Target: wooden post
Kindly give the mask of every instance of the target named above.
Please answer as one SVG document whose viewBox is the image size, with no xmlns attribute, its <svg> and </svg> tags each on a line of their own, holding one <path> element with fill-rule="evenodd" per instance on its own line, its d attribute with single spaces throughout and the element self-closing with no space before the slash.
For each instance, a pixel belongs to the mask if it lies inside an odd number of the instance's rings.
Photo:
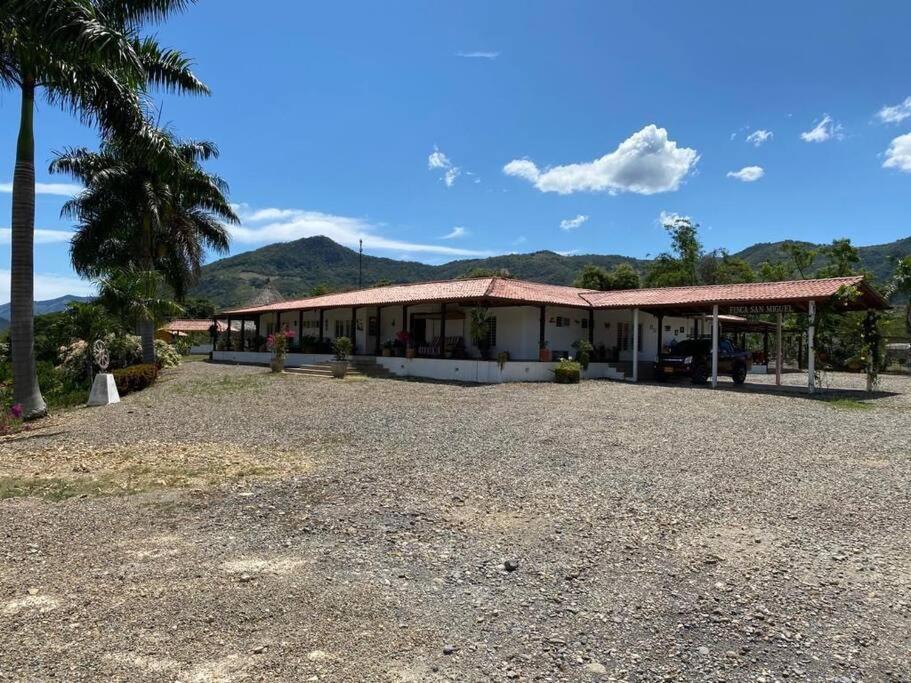
<svg viewBox="0 0 911 683">
<path fill-rule="evenodd" d="M 719 335 L 718 306 L 716 303 L 712 310 L 712 377 L 711 382 L 713 388 L 717 387 L 718 377 L 718 363 Z"/>
<path fill-rule="evenodd" d="M 783 314 L 780 312 L 777 313 L 776 336 L 776 385 L 780 387 L 781 381 L 783 357 L 782 330 Z"/>
<path fill-rule="evenodd" d="M 376 311 L 376 329 L 375 352 L 376 357 L 381 355 L 381 334 L 382 326 L 381 313 L 382 307 L 378 305 Z"/>
<path fill-rule="evenodd" d="M 663 321 L 664 315 L 660 313 L 657 317 L 658 323 L 657 350 L 657 355 L 660 355 L 662 353 L 663 339 Z"/>
<path fill-rule="evenodd" d="M 540 350 L 543 349 L 546 341 L 546 306 L 539 306 L 539 360 L 541 359 Z"/>
<path fill-rule="evenodd" d="M 638 307 L 633 309 L 632 328 L 632 358 L 633 382 L 638 382 L 638 353 L 639 331 L 638 332 L 639 311 Z"/>
<path fill-rule="evenodd" d="M 227 335 L 225 347 L 227 351 L 232 351 L 233 349 L 232 339 L 231 335 L 232 331 L 232 319 L 229 315 L 227 318 L 227 324 L 226 333 Z"/>
<path fill-rule="evenodd" d="M 445 358 L 446 323 L 446 310 L 447 306 L 444 301 L 441 305 L 441 316 L 440 339 L 439 358 Z"/>
<path fill-rule="evenodd" d="M 297 337 L 298 351 L 302 352 L 303 348 L 302 344 L 303 330 L 303 308 L 299 312 L 298 322 Z"/>
<path fill-rule="evenodd" d="M 319 311 L 319 330 L 318 341 L 321 346 L 324 339 L 324 309 L 320 308 Z"/>
<path fill-rule="evenodd" d="M 254 337 L 253 344 L 255 348 L 253 349 L 254 351 L 258 350 L 258 346 L 257 348 L 256 345 L 260 336 L 260 322 L 261 316 L 257 316 L 254 320 Z"/>
<path fill-rule="evenodd" d="M 814 342 L 815 328 L 816 306 L 814 300 L 810 300 L 808 306 L 807 355 L 808 393 L 814 393 L 816 387 L 815 376 L 815 355 Z"/>
<path fill-rule="evenodd" d="M 355 355 L 357 351 L 357 307 L 352 307 L 351 310 L 352 315 L 351 322 L 351 333 L 352 351 L 352 355 Z"/>
<path fill-rule="evenodd" d="M 590 308 L 588 312 L 588 340 L 591 345 L 594 346 L 594 309 Z"/>
</svg>

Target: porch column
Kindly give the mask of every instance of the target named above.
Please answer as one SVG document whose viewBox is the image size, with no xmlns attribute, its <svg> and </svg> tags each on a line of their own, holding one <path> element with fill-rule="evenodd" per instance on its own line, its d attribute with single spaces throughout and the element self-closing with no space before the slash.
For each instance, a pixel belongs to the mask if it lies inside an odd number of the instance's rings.
<svg viewBox="0 0 911 683">
<path fill-rule="evenodd" d="M 539 306 L 539 351 L 545 347 L 546 339 L 546 306 Z M 539 357 L 540 359 L 540 352 Z"/>
<path fill-rule="evenodd" d="M 232 331 L 232 318 L 228 315 L 227 322 L 227 330 L 226 328 L 227 337 L 225 346 L 225 350 L 232 351 L 233 347 L 231 335 Z"/>
<path fill-rule="evenodd" d="M 410 337 L 410 322 L 408 316 L 408 305 L 403 305 L 402 310 L 402 328 Z M 413 345 L 410 338 L 406 345 L 406 350 Z"/>
<path fill-rule="evenodd" d="M 445 358 L 446 323 L 446 310 L 447 306 L 444 301 L 441 305 L 441 316 L 440 339 L 439 357 Z"/>
<path fill-rule="evenodd" d="M 303 324 L 303 308 L 299 312 L 298 323 L 297 336 L 297 340 L 299 351 L 302 351 Z"/>
<path fill-rule="evenodd" d="M 594 346 L 594 309 L 589 308 L 588 313 L 588 340 L 591 345 Z"/>
<path fill-rule="evenodd" d="M 633 382 L 638 382 L 638 358 L 639 330 L 639 308 L 633 308 L 632 329 L 632 360 Z"/>
<path fill-rule="evenodd" d="M 256 344 L 260 336 L 260 316 L 257 316 L 254 320 L 254 339 L 253 343 Z M 253 350 L 258 350 L 257 348 Z"/>
<path fill-rule="evenodd" d="M 657 317 L 658 323 L 657 348 L 657 354 L 662 354 L 663 338 L 663 321 L 664 315 L 660 313 Z"/>
<path fill-rule="evenodd" d="M 381 355 L 381 332 L 382 328 L 381 313 L 382 307 L 378 305 L 376 311 L 376 328 L 375 351 L 375 355 L 377 356 Z"/>
<path fill-rule="evenodd" d="M 768 367 L 769 359 L 769 335 L 768 330 L 765 330 L 763 336 L 763 353 L 766 364 Z"/>
<path fill-rule="evenodd" d="M 324 309 L 320 308 L 319 311 L 319 331 L 318 340 L 321 345 L 324 340 Z"/>
<path fill-rule="evenodd" d="M 809 394 L 815 392 L 815 359 L 814 340 L 815 328 L 816 306 L 814 300 L 810 300 L 808 307 L 807 353 L 807 365 L 808 387 Z"/>
<path fill-rule="evenodd" d="M 712 388 L 716 387 L 718 378 L 718 359 L 719 337 L 718 304 L 714 304 L 712 311 Z"/>
<path fill-rule="evenodd" d="M 779 312 L 777 313 L 776 336 L 776 385 L 781 386 L 781 381 L 783 356 L 782 341 L 782 328 L 783 314 Z"/>
</svg>

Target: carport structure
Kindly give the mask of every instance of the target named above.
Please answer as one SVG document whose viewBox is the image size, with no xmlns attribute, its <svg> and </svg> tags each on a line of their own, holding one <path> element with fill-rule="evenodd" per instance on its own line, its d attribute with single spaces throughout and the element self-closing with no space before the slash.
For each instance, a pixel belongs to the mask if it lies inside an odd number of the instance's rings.
<svg viewBox="0 0 911 683">
<path fill-rule="evenodd" d="M 814 331 L 818 306 L 834 304 L 838 313 L 860 310 L 883 310 L 889 307 L 887 301 L 867 283 L 863 276 L 844 277 L 795 281 L 673 287 L 599 292 L 582 295 L 596 310 L 625 309 L 632 311 L 632 330 L 638 330 L 639 310 L 658 316 L 692 316 L 711 313 L 712 361 L 711 385 L 716 388 L 718 381 L 719 316 L 723 314 L 738 316 L 774 315 L 776 319 L 776 384 L 781 384 L 782 346 L 782 319 L 785 314 L 804 314 L 808 316 L 807 339 L 807 389 L 812 393 L 816 388 Z M 638 358 L 633 359 L 633 378 L 638 379 Z M 855 292 L 856 296 L 842 296 L 847 291 Z"/>
</svg>

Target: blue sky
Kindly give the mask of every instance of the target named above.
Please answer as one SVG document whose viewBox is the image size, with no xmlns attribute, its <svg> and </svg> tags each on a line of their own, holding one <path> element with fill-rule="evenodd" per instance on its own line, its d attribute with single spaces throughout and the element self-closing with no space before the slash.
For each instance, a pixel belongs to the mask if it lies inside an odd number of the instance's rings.
<svg viewBox="0 0 911 683">
<path fill-rule="evenodd" d="M 308 3 L 275 0 L 261 13 L 236 0 L 203 0 L 187 13 L 155 29 L 161 41 L 191 54 L 214 95 L 207 98 L 162 98 L 162 119 L 183 136 L 215 140 L 223 155 L 211 168 L 225 177 L 245 222 L 235 233 L 232 254 L 282 240 L 322 233 L 353 246 L 363 236 L 367 253 L 437 263 L 465 255 L 550 250 L 644 256 L 667 248 L 659 216 L 675 212 L 698 220 L 706 247 L 736 250 L 752 243 L 790 238 L 820 241 L 849 236 L 856 244 L 873 244 L 911 235 L 907 208 L 911 189 L 911 42 L 907 38 L 911 4 L 872 5 L 853 2 L 801 3 L 770 2 L 748 9 L 731 2 L 604 3 L 600 2 Z M 58 215 L 67 187 L 38 195 L 37 298 L 88 291 L 68 267 L 65 234 L 72 227 Z M 45 172 L 52 150 L 69 145 L 96 145 L 94 132 L 42 103 L 37 116 L 38 181 L 67 183 Z M 17 92 L 0 92 L 0 229 L 9 227 L 11 179 L 18 110 Z M 9 236 L 0 231 L 0 300 L 8 300 Z"/>
</svg>

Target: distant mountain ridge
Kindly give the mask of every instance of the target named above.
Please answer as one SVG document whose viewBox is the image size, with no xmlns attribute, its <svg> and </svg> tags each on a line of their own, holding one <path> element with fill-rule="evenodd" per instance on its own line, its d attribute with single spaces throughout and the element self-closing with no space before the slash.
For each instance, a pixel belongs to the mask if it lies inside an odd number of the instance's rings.
<svg viewBox="0 0 911 683">
<path fill-rule="evenodd" d="M 268 287 L 286 298 L 307 296 L 314 286 L 323 284 L 335 289 L 350 289 L 358 286 L 358 253 L 321 235 L 284 243 L 274 244 L 223 259 L 204 266 L 200 282 L 190 295 L 208 298 L 221 308 L 246 305 Z M 618 255 L 561 255 L 551 251 L 539 251 L 533 253 L 501 255 L 486 258 L 458 260 L 435 266 L 412 261 L 404 261 L 367 255 L 363 255 L 363 286 L 371 286 L 382 281 L 398 283 L 455 278 L 474 268 L 506 269 L 516 277 L 533 281 L 561 284 L 571 284 L 583 266 L 590 263 L 609 268 L 626 261 L 642 273 L 651 261 Z M 891 259 L 911 254 L 911 236 L 890 243 L 859 247 L 863 267 L 880 282 L 891 276 Z M 732 255 L 742 258 L 755 268 L 764 261 L 786 260 L 782 247 L 785 242 L 755 244 Z"/>
<path fill-rule="evenodd" d="M 70 302 L 84 302 L 92 300 L 92 297 L 79 296 L 73 295 L 65 295 L 54 299 L 34 301 L 34 313 L 36 316 L 63 311 Z M 0 304 L 0 330 L 8 329 L 9 325 L 11 303 Z"/>
</svg>

